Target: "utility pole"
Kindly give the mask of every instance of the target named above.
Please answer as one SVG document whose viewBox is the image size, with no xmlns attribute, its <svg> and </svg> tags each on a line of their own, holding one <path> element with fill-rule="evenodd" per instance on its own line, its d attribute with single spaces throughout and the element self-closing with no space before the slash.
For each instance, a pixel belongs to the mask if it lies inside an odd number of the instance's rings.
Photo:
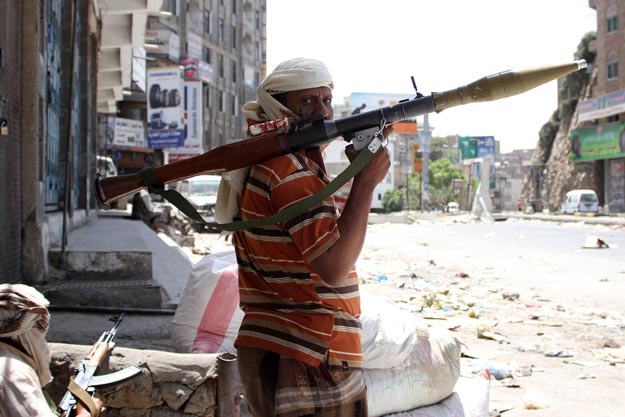
<svg viewBox="0 0 625 417">
<path fill-rule="evenodd" d="M 428 112 L 424 116 L 422 136 L 420 134 L 420 148 L 422 155 L 422 170 L 421 174 L 422 184 L 422 211 L 429 211 L 429 196 L 428 192 L 429 186 L 429 156 L 431 144 L 431 137 L 429 123 Z"/>
</svg>

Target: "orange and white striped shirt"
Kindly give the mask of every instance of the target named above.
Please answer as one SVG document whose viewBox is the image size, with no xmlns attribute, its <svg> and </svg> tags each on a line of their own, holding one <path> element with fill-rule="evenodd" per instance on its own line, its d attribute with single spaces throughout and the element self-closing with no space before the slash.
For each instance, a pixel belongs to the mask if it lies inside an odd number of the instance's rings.
<svg viewBox="0 0 625 417">
<path fill-rule="evenodd" d="M 342 287 L 329 287 L 313 270 L 310 263 L 329 248 L 341 236 L 337 224 L 338 215 L 333 196 L 308 211 L 283 223 L 236 232 L 234 241 L 239 267 L 239 281 L 241 305 L 245 315 L 235 344 L 274 352 L 316 367 L 325 360 L 331 369 L 361 369 L 362 363 L 360 300 L 357 274 L 353 268 Z M 249 220 L 271 216 L 314 194 L 329 182 L 327 174 L 301 151 L 275 158 L 252 167 L 240 204 L 242 219 Z"/>
</svg>

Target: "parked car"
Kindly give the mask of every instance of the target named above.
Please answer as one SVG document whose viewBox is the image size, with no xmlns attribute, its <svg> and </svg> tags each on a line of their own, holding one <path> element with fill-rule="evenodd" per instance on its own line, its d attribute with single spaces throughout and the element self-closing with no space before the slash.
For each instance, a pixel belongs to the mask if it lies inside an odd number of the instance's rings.
<svg viewBox="0 0 625 417">
<path fill-rule="evenodd" d="M 586 189 L 579 189 L 567 192 L 561 204 L 560 211 L 565 214 L 586 213 L 598 213 L 599 209 L 598 204 L 598 197 L 594 190 Z"/>
<path fill-rule="evenodd" d="M 221 176 L 215 175 L 200 175 L 180 181 L 176 183 L 175 189 L 187 199 L 207 222 L 214 222 L 215 208 L 219 186 L 221 180 Z M 198 232 L 203 230 L 207 227 L 203 224 L 191 221 L 192 228 Z"/>
<path fill-rule="evenodd" d="M 446 209 L 445 211 L 451 214 L 455 214 L 459 213 L 459 204 L 456 202 L 449 202 L 446 207 Z"/>
<path fill-rule="evenodd" d="M 96 160 L 97 172 L 100 176 L 105 177 L 117 176 L 118 172 L 116 167 L 111 157 L 106 156 L 102 155 L 97 155 Z"/>
</svg>

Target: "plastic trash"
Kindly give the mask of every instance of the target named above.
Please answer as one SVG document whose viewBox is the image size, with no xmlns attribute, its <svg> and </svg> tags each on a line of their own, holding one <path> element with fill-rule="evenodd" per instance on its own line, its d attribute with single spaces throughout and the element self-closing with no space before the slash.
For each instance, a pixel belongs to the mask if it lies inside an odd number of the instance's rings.
<svg viewBox="0 0 625 417">
<path fill-rule="evenodd" d="M 597 236 L 591 236 L 593 235 L 586 237 L 584 245 L 583 244 L 582 248 L 593 249 L 609 248 L 609 245 L 604 241 Z"/>
<path fill-rule="evenodd" d="M 519 368 L 517 364 L 513 363 L 508 363 L 479 359 L 471 360 L 468 364 L 468 369 L 465 368 L 463 374 L 476 375 L 481 373 L 487 370 L 494 379 L 498 380 L 502 380 L 513 376 Z"/>
<path fill-rule="evenodd" d="M 564 350 L 559 350 L 561 351 L 549 352 L 545 353 L 545 356 L 550 357 L 558 357 L 565 358 L 574 357 L 575 355 L 574 353 Z"/>
<path fill-rule="evenodd" d="M 491 326 L 485 323 L 481 323 L 476 327 L 477 333 L 477 337 L 484 339 L 494 340 L 500 343 L 506 340 L 505 336 L 491 330 Z"/>
</svg>

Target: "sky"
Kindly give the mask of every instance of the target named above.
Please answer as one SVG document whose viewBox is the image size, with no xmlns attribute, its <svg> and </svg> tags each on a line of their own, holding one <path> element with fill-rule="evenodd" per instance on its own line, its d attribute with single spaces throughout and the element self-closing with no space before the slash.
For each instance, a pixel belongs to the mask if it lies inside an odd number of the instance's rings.
<svg viewBox="0 0 625 417">
<path fill-rule="evenodd" d="M 588 6 L 589 0 L 267 0 L 267 72 L 271 71 L 282 61 L 295 57 L 317 58 L 326 63 L 332 75 L 335 86 L 333 94 L 335 104 L 343 103 L 343 98 L 357 92 L 406 95 L 415 93 L 410 77 L 414 76 L 419 92 L 425 95 L 455 88 L 497 72 L 573 61 L 575 52 L 584 34 L 596 30 L 596 12 Z M 494 136 L 500 143 L 502 152 L 535 148 L 539 130 L 557 107 L 557 82 L 553 81 L 520 95 L 486 103 L 479 103 L 456 107 L 428 116 L 433 136 L 459 135 L 464 136 Z M 422 115 L 416 119 L 422 123 Z"/>
</svg>

